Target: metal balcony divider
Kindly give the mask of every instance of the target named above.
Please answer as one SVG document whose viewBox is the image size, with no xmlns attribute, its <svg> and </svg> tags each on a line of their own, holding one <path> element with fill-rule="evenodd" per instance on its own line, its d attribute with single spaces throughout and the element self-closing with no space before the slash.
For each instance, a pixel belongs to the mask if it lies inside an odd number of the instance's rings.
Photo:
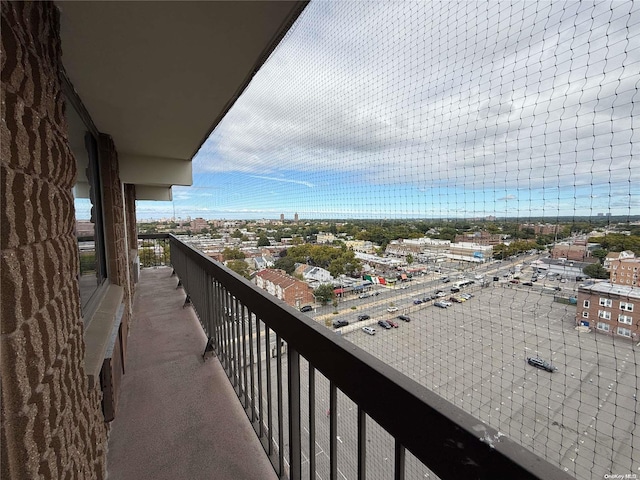
<svg viewBox="0 0 640 480">
<path fill-rule="evenodd" d="M 394 439 L 394 479 L 404 479 L 406 473 L 405 450 L 442 479 L 476 478 L 567 479 L 572 477 L 407 377 L 256 286 L 171 234 L 171 262 L 207 336 L 212 339 L 214 351 L 226 372 L 277 474 L 282 478 L 302 479 L 303 426 L 309 431 L 309 479 L 316 478 L 315 444 L 316 434 L 316 370 L 330 381 L 329 392 L 319 392 L 329 397 L 330 459 L 330 479 L 338 478 L 338 391 L 357 405 L 357 476 L 362 480 L 367 474 L 367 416 L 371 418 Z M 302 416 L 301 356 L 308 364 L 308 419 Z M 276 386 L 272 383 L 271 361 L 276 363 Z M 382 399 L 392 399 L 401 408 L 389 408 Z M 283 349 L 286 350 L 286 373 L 283 367 Z M 275 333 L 275 348 L 270 345 Z"/>
</svg>

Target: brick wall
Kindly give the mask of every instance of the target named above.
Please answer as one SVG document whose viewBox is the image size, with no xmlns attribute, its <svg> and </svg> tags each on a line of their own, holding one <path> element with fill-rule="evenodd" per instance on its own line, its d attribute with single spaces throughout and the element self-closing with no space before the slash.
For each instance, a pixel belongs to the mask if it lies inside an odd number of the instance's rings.
<svg viewBox="0 0 640 480">
<path fill-rule="evenodd" d="M 65 106 L 58 77 L 61 55 L 58 12 L 54 4 L 47 2 L 3 2 L 1 20 L 2 45 L 1 50 L 2 107 L 0 176 L 1 220 L 0 249 L 2 293 L 1 355 L 0 370 L 2 378 L 1 477 L 9 479 L 48 478 L 92 479 L 104 477 L 106 430 L 101 411 L 101 392 L 96 388 L 90 388 L 83 367 L 84 354 L 83 325 L 80 314 L 78 275 L 78 254 L 74 233 L 74 206 L 71 190 L 76 178 L 75 162 L 68 144 L 64 110 Z"/>
</svg>

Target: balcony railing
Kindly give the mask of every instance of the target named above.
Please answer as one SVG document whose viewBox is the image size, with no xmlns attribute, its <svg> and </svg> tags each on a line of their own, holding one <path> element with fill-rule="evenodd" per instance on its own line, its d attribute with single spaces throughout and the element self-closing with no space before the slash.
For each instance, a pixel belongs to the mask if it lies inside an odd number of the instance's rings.
<svg viewBox="0 0 640 480">
<path fill-rule="evenodd" d="M 222 364 L 275 470 L 281 478 L 339 478 L 339 472 L 349 470 L 352 478 L 405 478 L 439 477 L 445 479 L 476 478 L 563 479 L 572 477 L 490 427 L 283 302 L 275 298 L 192 247 L 170 235 L 171 263 L 209 339 L 209 345 Z"/>
</svg>

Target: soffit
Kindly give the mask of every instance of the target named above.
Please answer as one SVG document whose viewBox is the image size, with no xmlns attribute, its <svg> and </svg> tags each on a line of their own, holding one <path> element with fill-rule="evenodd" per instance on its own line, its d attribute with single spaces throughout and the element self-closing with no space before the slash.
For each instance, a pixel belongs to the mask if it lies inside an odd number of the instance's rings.
<svg viewBox="0 0 640 480">
<path fill-rule="evenodd" d="M 248 83 L 254 74 L 305 6 L 306 2 L 243 1 L 239 2 L 179 1 L 171 2 L 59 1 L 63 57 L 66 73 L 91 116 L 98 130 L 112 136 L 121 159 L 141 157 L 190 160 Z"/>
</svg>

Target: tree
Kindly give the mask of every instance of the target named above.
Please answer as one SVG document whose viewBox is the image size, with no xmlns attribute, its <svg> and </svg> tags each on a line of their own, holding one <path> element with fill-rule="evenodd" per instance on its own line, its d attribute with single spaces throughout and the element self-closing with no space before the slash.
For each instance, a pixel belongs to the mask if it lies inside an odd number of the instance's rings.
<svg viewBox="0 0 640 480">
<path fill-rule="evenodd" d="M 600 261 L 602 263 L 609 252 L 607 250 L 601 249 L 594 249 L 592 252 L 592 256 L 598 258 Z"/>
<path fill-rule="evenodd" d="M 284 270 L 286 273 L 291 275 L 295 271 L 295 266 L 296 260 L 289 256 L 281 257 L 274 262 L 274 268 Z"/>
<path fill-rule="evenodd" d="M 590 277 L 598 279 L 608 279 L 610 275 L 604 267 L 599 263 L 595 263 L 585 266 L 583 269 L 583 273 Z"/>
<path fill-rule="evenodd" d="M 242 260 L 245 258 L 245 254 L 237 248 L 232 248 L 226 247 L 222 252 L 224 260 Z"/>
<path fill-rule="evenodd" d="M 406 256 L 406 260 L 407 264 L 411 265 L 414 261 L 414 258 L 412 254 L 407 254 Z"/>
<path fill-rule="evenodd" d="M 335 296 L 335 293 L 332 284 L 322 284 L 314 290 L 314 294 L 316 301 L 322 303 L 320 304 L 325 305 L 333 300 Z"/>
<path fill-rule="evenodd" d="M 227 267 L 242 276 L 246 278 L 250 278 L 249 269 L 247 263 L 243 260 L 237 259 L 233 259 L 235 260 L 230 260 L 226 263 Z"/>
<path fill-rule="evenodd" d="M 270 246 L 270 242 L 266 235 L 261 235 L 258 240 L 257 245 L 257 247 L 268 246 Z"/>
</svg>

